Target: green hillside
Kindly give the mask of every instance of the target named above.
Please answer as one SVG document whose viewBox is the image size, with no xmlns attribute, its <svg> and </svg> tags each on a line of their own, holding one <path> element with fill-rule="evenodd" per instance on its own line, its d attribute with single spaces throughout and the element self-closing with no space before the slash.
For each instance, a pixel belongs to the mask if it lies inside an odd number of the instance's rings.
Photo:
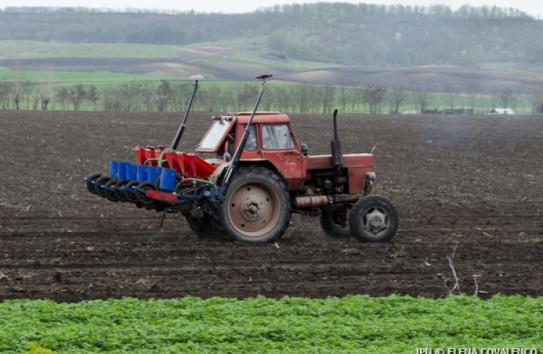
<svg viewBox="0 0 543 354">
<path fill-rule="evenodd" d="M 526 62 L 540 61 L 543 57 L 543 47 L 539 40 L 543 33 L 543 23 L 511 8 L 487 7 L 474 8 L 466 5 L 455 11 L 443 5 L 425 7 L 419 6 L 331 3 L 276 6 L 245 14 L 164 13 L 142 12 L 127 13 L 79 8 L 7 8 L 0 12 L 0 40 L 28 40 L 82 43 L 141 43 L 175 45 L 184 45 L 226 40 L 257 44 L 275 58 L 363 65 L 410 65 L 445 64 L 464 65 L 485 62 L 507 61 Z"/>
</svg>

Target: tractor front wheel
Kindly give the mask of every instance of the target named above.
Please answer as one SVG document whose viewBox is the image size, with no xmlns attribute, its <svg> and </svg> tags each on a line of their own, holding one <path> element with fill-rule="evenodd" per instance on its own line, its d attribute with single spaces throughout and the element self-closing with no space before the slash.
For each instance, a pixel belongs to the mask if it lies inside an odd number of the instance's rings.
<svg viewBox="0 0 543 354">
<path fill-rule="evenodd" d="M 389 199 L 379 196 L 370 196 L 359 199 L 353 206 L 349 215 L 349 224 L 351 232 L 355 238 L 362 242 L 385 242 L 390 241 L 397 231 L 399 222 L 397 212 Z"/>
<path fill-rule="evenodd" d="M 284 182 L 277 174 L 263 167 L 252 166 L 247 168 L 241 168 L 237 171 L 219 208 L 219 219 L 223 227 L 222 228 L 227 237 L 242 242 L 256 243 L 273 242 L 282 236 L 290 222 L 290 202 L 289 195 Z"/>
</svg>

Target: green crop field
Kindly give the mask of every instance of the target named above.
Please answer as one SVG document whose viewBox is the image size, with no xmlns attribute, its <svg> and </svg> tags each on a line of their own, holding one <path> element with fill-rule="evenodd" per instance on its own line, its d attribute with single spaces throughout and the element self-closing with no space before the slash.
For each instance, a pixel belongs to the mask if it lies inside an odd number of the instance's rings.
<svg viewBox="0 0 543 354">
<path fill-rule="evenodd" d="M 262 297 L 240 300 L 225 298 L 202 299 L 193 297 L 165 300 L 141 300 L 130 298 L 115 300 L 96 300 L 77 303 L 57 303 L 46 300 L 10 300 L 0 303 L 0 353 L 21 353 L 31 348 L 58 353 L 216 353 L 220 352 L 241 353 L 247 352 L 298 353 L 415 353 L 417 348 L 532 348 L 543 351 L 543 298 L 498 295 L 488 300 L 465 296 L 452 296 L 437 300 L 392 295 L 388 297 L 378 298 L 357 295 L 340 298 L 315 299 L 288 297 L 276 300 Z"/>
<path fill-rule="evenodd" d="M 25 70 L 16 73 L 12 69 L 5 67 L 0 67 L 0 79 L 14 80 L 16 75 L 19 75 L 22 81 L 27 81 L 39 84 L 43 84 L 50 83 L 57 87 L 81 83 L 87 85 L 91 84 L 100 85 L 104 85 L 109 87 L 113 84 L 121 84 L 136 81 L 151 81 L 168 80 L 172 78 L 164 75 L 135 74 L 131 74 L 104 72 L 81 72 L 59 71 L 49 70 L 51 71 Z"/>
<path fill-rule="evenodd" d="M 6 40 L 0 41 L 0 59 L 14 60 L 19 59 L 60 58 L 171 58 L 176 57 L 176 52 L 178 47 L 170 45 L 131 44 L 88 43 L 43 42 L 37 41 Z"/>
</svg>

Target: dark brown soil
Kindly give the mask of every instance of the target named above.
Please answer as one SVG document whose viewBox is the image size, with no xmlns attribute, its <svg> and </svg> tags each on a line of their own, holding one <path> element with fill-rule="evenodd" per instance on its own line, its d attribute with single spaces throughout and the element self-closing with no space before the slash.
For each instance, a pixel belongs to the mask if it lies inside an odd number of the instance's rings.
<svg viewBox="0 0 543 354">
<path fill-rule="evenodd" d="M 138 145 L 169 145 L 182 114 L 146 113 L 0 112 L 1 183 L 0 188 L 0 298 L 48 298 L 64 301 L 131 296 L 143 298 L 166 298 L 186 295 L 244 297 L 261 295 L 278 297 L 286 295 L 320 297 L 354 294 L 386 295 L 395 293 L 434 297 L 445 296 L 454 283 L 449 257 L 458 275 L 461 292 L 471 294 L 475 292 L 474 276 L 481 296 L 499 293 L 539 296 L 543 294 L 543 160 L 543 121 L 542 117 L 454 116 L 380 116 L 339 117 L 344 153 L 375 151 L 378 182 L 375 192 L 391 199 L 397 207 L 400 217 L 400 228 L 393 242 L 384 244 L 362 244 L 352 239 L 342 240 L 328 238 L 320 229 L 317 218 L 294 215 L 289 229 L 280 243 L 252 245 L 228 242 L 216 239 L 200 240 L 190 231 L 183 217 L 177 214 L 168 214 L 161 225 L 162 214 L 104 200 L 87 192 L 83 180 L 86 175 L 106 171 L 110 159 L 132 160 L 132 148 Z M 327 153 L 332 136 L 330 116 L 298 116 L 293 119 L 299 138 L 309 144 L 311 153 Z M 182 147 L 190 151 L 209 123 L 207 114 L 193 114 Z"/>
</svg>

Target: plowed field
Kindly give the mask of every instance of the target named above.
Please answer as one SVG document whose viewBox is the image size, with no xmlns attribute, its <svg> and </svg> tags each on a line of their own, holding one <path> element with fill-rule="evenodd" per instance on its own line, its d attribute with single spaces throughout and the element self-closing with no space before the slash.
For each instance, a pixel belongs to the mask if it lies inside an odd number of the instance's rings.
<svg viewBox="0 0 543 354">
<path fill-rule="evenodd" d="M 317 218 L 295 214 L 285 236 L 276 244 L 251 245 L 214 239 L 201 240 L 191 233 L 182 215 L 167 214 L 161 224 L 163 214 L 139 209 L 127 204 L 109 202 L 87 192 L 82 178 L 97 172 L 105 172 L 110 159 L 132 160 L 132 148 L 138 145 L 170 144 L 182 114 L 162 113 L 97 113 L 0 111 L 0 298 L 47 298 L 64 301 L 130 296 L 145 298 L 167 298 L 187 295 L 243 297 L 284 295 L 320 297 L 354 294 L 386 295 L 395 293 L 434 297 L 445 296 L 454 283 L 453 267 L 459 279 L 460 291 L 471 294 L 478 288 L 480 297 L 498 293 L 543 296 L 543 121 L 542 117 L 486 116 L 339 116 L 343 153 L 367 152 L 375 148 L 377 181 L 375 193 L 388 197 L 396 204 L 400 218 L 400 228 L 393 242 L 384 244 L 362 244 L 352 239 L 342 240 L 328 238 L 321 230 Z M 293 116 L 293 122 L 300 140 L 309 144 L 311 154 L 328 153 L 332 134 L 331 116 Z M 181 148 L 190 151 L 208 126 L 210 114 L 192 114 Z"/>
</svg>

